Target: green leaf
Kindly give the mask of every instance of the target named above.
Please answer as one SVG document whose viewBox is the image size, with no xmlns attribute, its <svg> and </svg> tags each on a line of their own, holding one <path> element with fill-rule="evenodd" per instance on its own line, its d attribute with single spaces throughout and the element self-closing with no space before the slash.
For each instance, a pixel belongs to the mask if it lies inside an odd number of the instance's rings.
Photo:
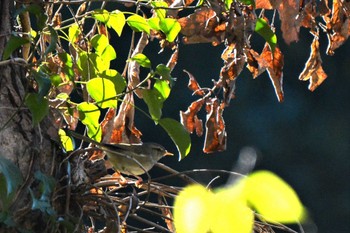
<svg viewBox="0 0 350 233">
<path fill-rule="evenodd" d="M 73 61 L 71 57 L 68 53 L 63 52 L 58 54 L 59 58 L 60 58 L 64 65 L 63 70 L 64 74 L 66 74 L 73 82 L 75 74 L 73 68 Z"/>
<path fill-rule="evenodd" d="M 68 33 L 68 39 L 70 43 L 74 46 L 75 42 L 76 43 L 81 32 L 78 24 L 76 23 L 72 24 L 69 28 Z"/>
<path fill-rule="evenodd" d="M 161 96 L 161 99 L 159 99 L 163 102 L 169 97 L 171 89 L 169 86 L 167 81 L 165 80 L 157 80 L 155 83 L 153 88 L 159 92 Z"/>
<path fill-rule="evenodd" d="M 3 54 L 3 60 L 7 60 L 15 50 L 19 48 L 21 46 L 25 44 L 29 43 L 29 40 L 24 38 L 11 35 L 11 36 L 5 47 Z"/>
<path fill-rule="evenodd" d="M 42 96 L 38 94 L 34 93 L 28 93 L 25 99 L 25 103 L 27 107 L 28 107 L 32 114 L 33 125 L 36 125 L 48 114 L 49 110 L 48 100 Z"/>
<path fill-rule="evenodd" d="M 100 142 L 102 137 L 102 131 L 99 124 L 100 112 L 100 111 L 96 105 L 86 102 L 81 102 L 77 107 L 77 108 L 79 112 L 79 118 L 84 125 L 88 128 L 88 136 L 98 142 Z"/>
<path fill-rule="evenodd" d="M 171 71 L 170 68 L 163 64 L 159 64 L 159 66 L 158 64 L 155 70 L 155 74 L 156 72 L 160 77 L 161 75 L 162 79 L 169 81 L 171 81 L 171 77 L 170 75 Z"/>
<path fill-rule="evenodd" d="M 108 22 L 109 18 L 109 12 L 107 10 L 103 9 L 97 9 L 92 12 L 92 17 L 98 21 L 105 24 Z"/>
<path fill-rule="evenodd" d="M 58 36 L 56 31 L 54 30 L 52 26 L 49 25 L 48 28 L 49 28 L 50 36 L 50 43 L 46 50 L 44 54 L 45 56 L 52 52 L 56 49 L 56 45 L 58 40 Z"/>
<path fill-rule="evenodd" d="M 116 58 L 116 53 L 114 49 L 109 43 L 108 39 L 105 35 L 101 34 L 100 35 L 96 35 L 91 39 L 91 43 L 94 48 L 96 52 L 104 61 L 108 61 L 108 62 Z"/>
<path fill-rule="evenodd" d="M 87 82 L 86 86 L 88 92 L 92 98 L 96 101 L 98 106 L 102 108 L 115 108 L 117 107 L 117 103 L 116 96 L 117 95 L 116 90 L 114 84 L 111 80 L 102 78 L 94 78 Z"/>
<path fill-rule="evenodd" d="M 277 37 L 268 24 L 264 19 L 260 18 L 258 18 L 256 22 L 255 31 L 256 32 L 266 40 L 270 47 L 273 53 L 277 44 Z"/>
<path fill-rule="evenodd" d="M 161 31 L 159 23 L 160 23 L 160 19 L 157 17 L 153 17 L 149 19 L 148 18 L 148 23 L 151 29 L 158 31 Z"/>
<path fill-rule="evenodd" d="M 63 129 L 59 129 L 58 134 L 60 138 L 61 144 L 63 148 L 66 151 L 64 152 L 69 152 L 74 150 L 74 144 L 72 139 L 70 138 L 72 137 L 67 136 L 65 131 Z"/>
<path fill-rule="evenodd" d="M 0 156 L 0 172 L 3 176 L 5 180 L 6 184 L 7 191 L 7 195 L 9 195 L 15 192 L 18 186 L 20 186 L 23 182 L 20 169 L 10 160 L 2 156 Z M 0 186 L 2 187 L 1 190 L 5 186 Z"/>
<path fill-rule="evenodd" d="M 108 79 L 113 82 L 115 89 L 116 93 L 119 94 L 123 92 L 125 90 L 126 86 L 126 81 L 121 74 L 116 71 L 117 70 L 110 69 L 109 70 L 103 71 L 100 75 L 100 77 L 107 79 Z"/>
<path fill-rule="evenodd" d="M 124 15 L 125 14 L 117 10 L 116 10 L 112 12 L 111 11 L 109 21 L 107 22 L 107 26 L 113 28 L 113 30 L 119 35 L 117 36 L 121 36 L 126 20 Z"/>
<path fill-rule="evenodd" d="M 150 34 L 150 27 L 148 24 L 147 20 L 143 17 L 139 15 L 135 14 L 129 16 L 126 21 L 127 23 L 132 29 L 133 30 L 137 32 L 143 32 L 141 31 L 148 33 L 146 34 Z"/>
<path fill-rule="evenodd" d="M 91 16 L 100 22 L 104 23 L 107 27 L 112 28 L 120 37 L 125 24 L 125 17 L 123 12 L 116 10 L 112 12 L 109 12 L 106 10 L 97 9 L 99 10 L 94 10 L 94 11 Z"/>
<path fill-rule="evenodd" d="M 137 54 L 131 58 L 130 59 L 131 61 L 135 61 L 141 66 L 147 68 L 151 68 L 151 62 L 148 58 L 148 57 L 141 53 L 139 53 Z"/>
<path fill-rule="evenodd" d="M 150 89 L 146 89 L 142 90 L 143 99 L 147 105 L 148 107 L 149 112 L 151 116 L 154 121 L 158 121 L 161 117 L 162 115 L 162 111 L 164 99 L 163 96 L 158 90 L 154 89 L 148 90 Z"/>
<path fill-rule="evenodd" d="M 179 160 L 183 159 L 184 158 L 189 154 L 191 147 L 191 139 L 189 134 L 182 124 L 175 120 L 170 118 L 163 118 L 158 121 L 158 122 L 168 134 L 171 138 L 176 146 L 178 151 L 179 151 Z"/>
<path fill-rule="evenodd" d="M 38 94 L 42 97 L 46 96 L 48 94 L 51 87 L 51 80 L 49 76 L 46 72 L 46 68 L 44 66 L 40 66 L 37 72 L 34 72 L 34 77 L 38 85 L 39 89 L 39 90 Z"/>
<path fill-rule="evenodd" d="M 152 1 L 151 4 L 155 10 L 156 14 L 157 14 L 157 18 L 162 19 L 164 19 L 166 16 L 166 11 L 165 9 L 161 9 L 162 7 L 167 9 L 168 5 L 166 2 L 162 1 Z"/>
<path fill-rule="evenodd" d="M 159 25 L 162 32 L 166 35 L 166 39 L 170 42 L 173 42 L 176 38 L 178 34 L 181 30 L 181 26 L 180 23 L 178 23 L 176 19 L 169 18 L 165 18 L 165 19 L 160 20 Z"/>
<path fill-rule="evenodd" d="M 248 176 L 245 185 L 245 196 L 249 204 L 261 214 L 265 220 L 272 222 L 276 222 L 288 224 L 291 223 L 296 223 L 304 220 L 306 216 L 306 212 L 297 195 L 293 189 L 283 180 L 274 174 L 268 171 L 257 171 Z"/>
<path fill-rule="evenodd" d="M 82 75 L 82 80 L 85 81 L 97 77 L 99 73 L 109 69 L 110 62 L 105 62 L 101 57 L 94 53 L 80 52 L 79 55 L 77 62 L 78 68 Z"/>
</svg>

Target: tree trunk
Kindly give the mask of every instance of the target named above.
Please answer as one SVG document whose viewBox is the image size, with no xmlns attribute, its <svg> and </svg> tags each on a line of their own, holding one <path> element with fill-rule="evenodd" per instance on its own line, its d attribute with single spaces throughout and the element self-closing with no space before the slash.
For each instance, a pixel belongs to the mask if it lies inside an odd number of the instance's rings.
<svg viewBox="0 0 350 233">
<path fill-rule="evenodd" d="M 46 227 L 42 223 L 41 213 L 32 211 L 32 199 L 28 192 L 30 187 L 35 194 L 39 187 L 38 182 L 34 182 L 34 172 L 39 170 L 45 174 L 52 174 L 51 164 L 54 159 L 52 155 L 52 148 L 48 135 L 50 124 L 48 120 L 44 120 L 39 126 L 33 126 L 30 112 L 23 104 L 26 93 L 26 67 L 22 64 L 16 63 L 13 58 L 11 62 L 0 64 L 0 155 L 12 161 L 21 171 L 24 182 L 18 190 L 16 194 L 14 203 L 10 206 L 10 211 L 16 227 L 10 228 L 0 221 L 0 232 L 17 232 L 22 229 L 37 231 Z M 1 60 L 6 44 L 10 37 L 14 20 L 12 15 L 14 7 L 14 0 L 0 0 L 0 56 Z"/>
</svg>

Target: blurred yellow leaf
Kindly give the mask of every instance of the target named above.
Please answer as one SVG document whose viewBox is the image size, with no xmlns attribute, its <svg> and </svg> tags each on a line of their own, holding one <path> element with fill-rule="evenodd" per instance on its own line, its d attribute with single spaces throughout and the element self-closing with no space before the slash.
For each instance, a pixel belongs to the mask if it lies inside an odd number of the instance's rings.
<svg viewBox="0 0 350 233">
<path fill-rule="evenodd" d="M 212 198 L 213 194 L 204 187 L 199 185 L 187 186 L 183 191 L 182 190 L 176 199 L 174 205 L 174 221 L 177 233 L 204 233 L 209 231 L 210 223 L 210 205 Z"/>
<path fill-rule="evenodd" d="M 266 221 L 284 223 L 286 224 L 291 223 L 295 223 L 303 220 L 306 216 L 306 211 L 303 206 L 294 190 L 283 180 L 274 174 L 268 171 L 259 171 L 253 173 L 246 178 L 244 191 L 247 202 L 263 216 Z"/>
</svg>

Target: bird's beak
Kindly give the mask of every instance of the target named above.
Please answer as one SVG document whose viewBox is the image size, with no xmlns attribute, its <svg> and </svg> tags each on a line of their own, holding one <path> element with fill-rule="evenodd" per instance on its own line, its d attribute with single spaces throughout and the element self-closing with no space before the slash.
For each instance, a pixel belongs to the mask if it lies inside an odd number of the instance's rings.
<svg viewBox="0 0 350 233">
<path fill-rule="evenodd" d="M 170 152 L 166 151 L 165 150 L 164 156 L 173 156 L 174 154 Z"/>
</svg>

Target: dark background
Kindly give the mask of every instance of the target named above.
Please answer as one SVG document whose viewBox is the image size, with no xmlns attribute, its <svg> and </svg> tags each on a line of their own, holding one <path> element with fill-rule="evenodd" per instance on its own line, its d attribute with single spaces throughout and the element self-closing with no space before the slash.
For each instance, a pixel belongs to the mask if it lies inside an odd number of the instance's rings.
<svg viewBox="0 0 350 233">
<path fill-rule="evenodd" d="M 350 171 L 350 122 L 350 102 L 350 72 L 349 43 L 338 49 L 333 57 L 326 56 L 327 39 L 325 35 L 321 35 L 321 55 L 324 61 L 323 66 L 329 78 L 313 93 L 307 89 L 308 82 L 299 81 L 298 78 L 309 56 L 311 42 L 313 38 L 306 30 L 302 30 L 299 42 L 286 46 L 281 39 L 279 43 L 285 56 L 284 77 L 284 85 L 285 99 L 284 103 L 278 103 L 270 80 L 266 73 L 253 80 L 250 74 L 246 69 L 239 77 L 237 82 L 236 97 L 224 112 L 224 116 L 228 135 L 227 151 L 208 155 L 202 152 L 204 137 L 199 138 L 192 136 L 192 149 L 190 155 L 185 159 L 178 163 L 175 158 L 161 161 L 178 170 L 188 170 L 196 168 L 211 168 L 231 170 L 237 161 L 240 150 L 247 146 L 254 147 L 258 152 L 258 160 L 254 170 L 267 169 L 274 172 L 284 179 L 297 191 L 316 225 L 305 228 L 307 232 L 334 233 L 341 233 L 350 232 L 350 187 L 349 183 Z M 186 87 L 188 80 L 187 76 L 181 69 L 186 69 L 196 77 L 202 87 L 211 87 L 211 79 L 217 79 L 222 63 L 220 56 L 224 46 L 213 47 L 209 44 L 203 45 L 181 45 L 178 65 L 172 75 L 178 79 L 169 99 L 165 103 L 163 116 L 179 119 L 179 110 L 185 111 L 191 102 L 196 99 Z M 137 127 L 143 131 L 143 141 L 156 141 L 166 146 L 172 151 L 176 151 L 175 146 L 161 128 L 154 129 L 154 125 L 140 115 L 136 121 Z M 163 60 L 159 61 L 156 54 L 158 47 L 151 44 L 145 52 L 151 59 L 154 64 L 158 62 L 166 62 L 163 55 Z M 263 48 L 260 41 L 252 46 L 259 49 Z M 226 180 L 219 179 L 215 185 L 223 184 Z M 210 177 L 202 177 L 203 182 L 209 182 Z M 205 122 L 205 113 L 201 117 Z M 145 105 L 140 101 L 139 106 Z"/>
</svg>

